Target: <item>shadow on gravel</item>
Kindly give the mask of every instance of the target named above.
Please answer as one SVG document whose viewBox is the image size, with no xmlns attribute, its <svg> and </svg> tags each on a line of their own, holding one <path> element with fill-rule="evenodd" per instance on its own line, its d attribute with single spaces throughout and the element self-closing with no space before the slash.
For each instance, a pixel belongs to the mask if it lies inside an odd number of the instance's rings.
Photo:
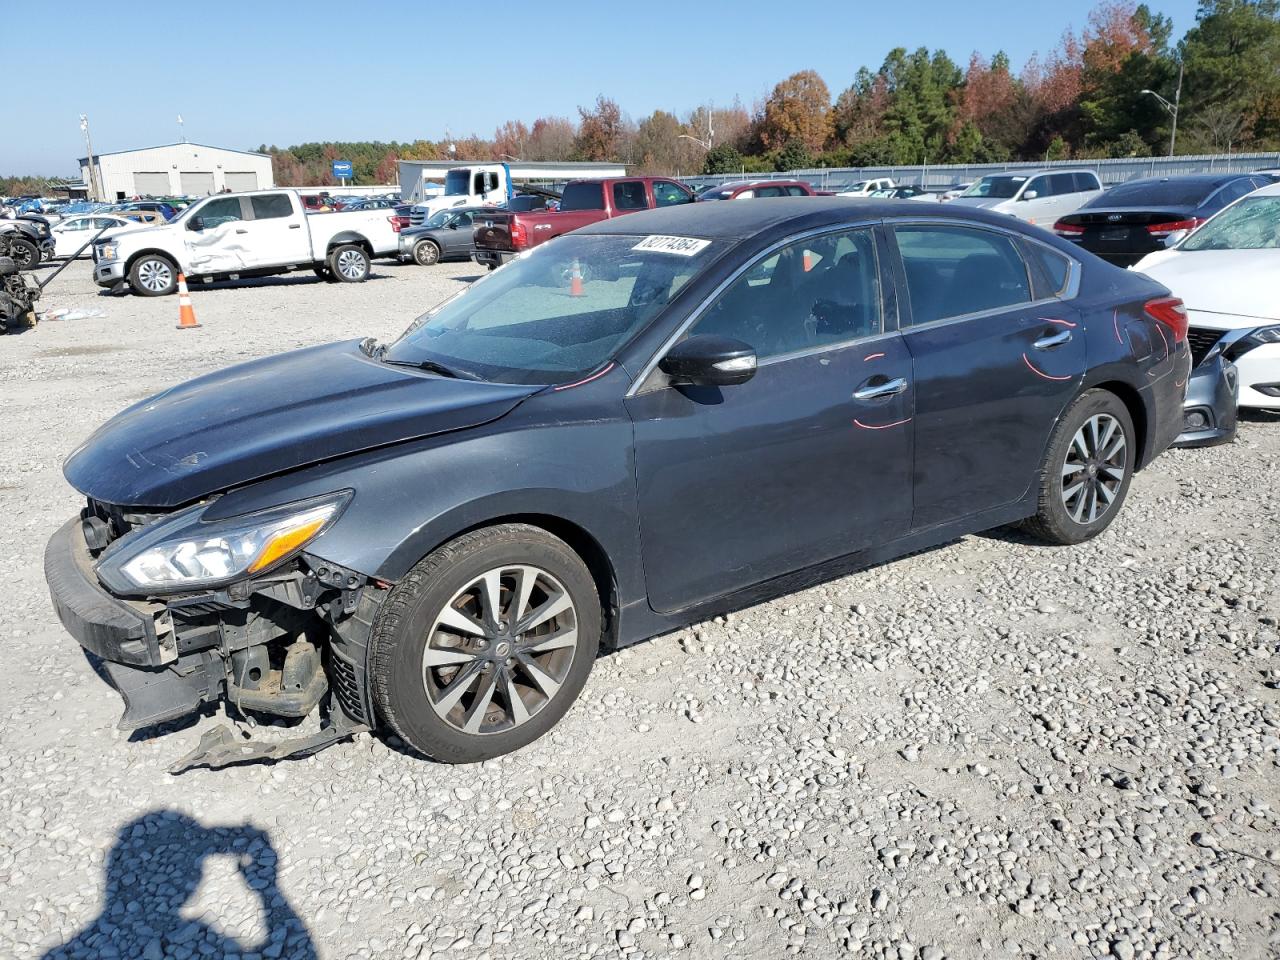
<svg viewBox="0 0 1280 960">
<path fill-rule="evenodd" d="M 208 827 L 175 810 L 152 811 L 122 827 L 107 862 L 103 909 L 99 916 L 72 939 L 47 951 L 42 960 L 69 960 L 73 958 L 121 957 L 160 960 L 167 957 L 202 955 L 221 957 L 252 953 L 262 957 L 313 960 L 318 957 L 309 931 L 277 887 L 277 857 L 267 833 L 249 825 Z M 217 907 L 189 920 L 180 911 L 201 885 L 206 859 L 221 856 L 232 859 L 246 886 L 260 902 L 266 933 L 261 943 L 248 944 L 219 931 L 208 922 L 219 919 Z"/>
</svg>

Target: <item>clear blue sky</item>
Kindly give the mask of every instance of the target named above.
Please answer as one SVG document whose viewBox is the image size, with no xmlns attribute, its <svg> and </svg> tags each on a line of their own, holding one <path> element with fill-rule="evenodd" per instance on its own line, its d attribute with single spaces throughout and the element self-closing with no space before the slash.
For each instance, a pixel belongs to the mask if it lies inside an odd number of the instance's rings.
<svg viewBox="0 0 1280 960">
<path fill-rule="evenodd" d="M 943 48 L 962 66 L 973 52 L 1006 51 L 1018 68 L 1031 54 L 1053 49 L 1065 28 L 1081 29 L 1094 0 L 930 0 L 787 3 L 783 0 L 722 3 L 543 1 L 535 4 L 360 0 L 224 0 L 216 4 L 175 0 L 47 0 L 1 0 L 9 43 L 30 36 L 35 42 L 10 51 L 48 63 L 37 84 L 11 85 L 7 130 L 0 142 L 0 174 L 71 175 L 84 149 L 77 117 L 89 114 L 95 151 L 130 149 L 179 140 L 178 113 L 191 141 L 238 148 L 329 140 L 393 140 L 436 139 L 473 133 L 488 137 L 503 120 L 576 114 L 576 108 L 606 93 L 636 120 L 659 108 L 681 114 L 707 100 L 723 106 L 739 96 L 748 107 L 790 72 L 813 67 L 836 95 L 863 64 L 875 69 L 893 46 Z M 1194 23 L 1195 0 L 1152 0 L 1151 7 L 1173 18 L 1175 39 Z"/>
</svg>

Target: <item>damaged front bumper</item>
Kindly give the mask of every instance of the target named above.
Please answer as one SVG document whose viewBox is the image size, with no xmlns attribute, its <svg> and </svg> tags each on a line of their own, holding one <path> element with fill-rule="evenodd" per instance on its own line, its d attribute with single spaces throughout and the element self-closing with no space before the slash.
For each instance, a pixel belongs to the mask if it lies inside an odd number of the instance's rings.
<svg viewBox="0 0 1280 960">
<path fill-rule="evenodd" d="M 1183 408 L 1183 429 L 1172 445 L 1176 447 L 1202 447 L 1228 443 L 1235 437 L 1237 430 L 1237 408 L 1239 388 L 1239 375 L 1236 367 L 1219 352 L 1214 352 L 1198 365 L 1189 376 Z"/>
<path fill-rule="evenodd" d="M 161 599 L 132 600 L 115 596 L 99 582 L 84 531 L 85 518 L 77 516 L 62 526 L 51 538 L 45 550 L 45 572 L 55 610 L 67 631 L 89 652 L 101 659 L 110 681 L 123 698 L 125 709 L 118 726 L 129 730 L 151 726 L 196 711 L 203 703 L 224 700 L 238 710 L 293 718 L 309 715 L 328 692 L 331 723 L 321 735 L 298 740 L 288 754 L 307 753 L 372 725 L 373 711 L 365 664 L 369 633 L 384 591 L 361 576 L 304 553 L 281 569 L 254 581 L 235 583 L 224 589 Z M 216 741 L 205 752 L 229 762 L 279 758 L 282 745 L 249 749 Z"/>
</svg>

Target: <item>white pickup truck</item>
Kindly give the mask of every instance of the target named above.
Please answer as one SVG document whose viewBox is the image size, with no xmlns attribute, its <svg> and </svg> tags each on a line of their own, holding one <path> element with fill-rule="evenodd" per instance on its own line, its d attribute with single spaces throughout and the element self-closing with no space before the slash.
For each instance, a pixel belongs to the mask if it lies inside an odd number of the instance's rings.
<svg viewBox="0 0 1280 960">
<path fill-rule="evenodd" d="M 398 256 L 398 233 L 388 210 L 376 210 L 306 214 L 299 194 L 292 189 L 214 195 L 191 205 L 169 223 L 119 232 L 94 245 L 94 280 L 99 286 L 122 290 L 126 285 L 137 294 L 157 297 L 174 293 L 180 271 L 189 279 L 208 281 L 271 275 L 306 269 L 331 282 L 361 282 L 368 277 L 372 258 Z"/>
</svg>

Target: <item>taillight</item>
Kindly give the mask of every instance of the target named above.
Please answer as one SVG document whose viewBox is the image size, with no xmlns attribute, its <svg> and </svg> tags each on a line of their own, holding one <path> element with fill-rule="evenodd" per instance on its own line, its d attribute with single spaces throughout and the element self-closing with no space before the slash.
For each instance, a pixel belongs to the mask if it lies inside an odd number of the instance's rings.
<svg viewBox="0 0 1280 960">
<path fill-rule="evenodd" d="M 528 243 L 528 234 L 525 225 L 517 219 L 513 217 L 510 221 L 509 232 L 512 247 L 517 250 L 522 248 Z"/>
<path fill-rule="evenodd" d="M 1164 297 L 1149 301 L 1143 306 L 1146 314 L 1165 326 L 1172 332 L 1175 344 L 1186 339 L 1188 328 L 1188 318 L 1186 309 L 1182 301 L 1175 297 Z"/>
<path fill-rule="evenodd" d="M 1192 218 L 1184 220 L 1148 225 L 1145 230 L 1154 237 L 1163 238 L 1177 232 L 1194 230 L 1203 223 L 1203 219 Z"/>
<path fill-rule="evenodd" d="M 1067 237 L 1074 237 L 1083 235 L 1085 231 L 1084 225 L 1068 223 L 1060 220 L 1055 223 L 1053 228 L 1055 233 L 1060 236 Z"/>
<path fill-rule="evenodd" d="M 404 225 L 403 218 L 396 216 L 391 216 L 387 218 L 391 225 L 394 233 L 399 233 Z"/>
</svg>

